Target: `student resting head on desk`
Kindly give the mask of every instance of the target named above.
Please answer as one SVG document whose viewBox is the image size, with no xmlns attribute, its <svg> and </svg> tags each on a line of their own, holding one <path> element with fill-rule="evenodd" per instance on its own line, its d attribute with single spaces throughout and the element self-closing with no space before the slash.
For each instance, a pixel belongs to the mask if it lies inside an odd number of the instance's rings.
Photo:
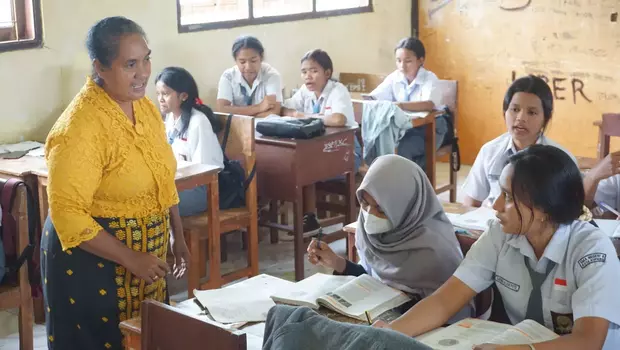
<svg viewBox="0 0 620 350">
<path fill-rule="evenodd" d="M 212 165 L 224 169 L 223 153 L 216 134 L 221 128 L 219 120 L 215 118 L 213 111 L 200 100 L 197 84 L 192 76 L 187 70 L 177 67 L 166 67 L 155 79 L 157 94 L 160 110 L 164 117 L 167 138 L 177 161 L 182 161 Z M 205 185 L 179 193 L 179 210 L 181 216 L 190 216 L 206 211 L 207 207 L 207 191 Z"/>
<path fill-rule="evenodd" d="M 468 206 L 479 207 L 486 201 L 490 206 L 500 195 L 499 177 L 510 156 L 534 144 L 550 145 L 562 149 L 577 164 L 576 159 L 566 150 L 556 143 L 546 137 L 544 133 L 552 117 L 553 109 L 553 95 L 547 83 L 539 77 L 531 75 L 516 79 L 508 89 L 503 99 L 503 111 L 507 132 L 482 146 L 463 186 L 465 197 L 464 204 Z"/>
<path fill-rule="evenodd" d="M 277 70 L 264 62 L 264 47 L 257 38 L 250 36 L 243 36 L 236 39 L 233 44 L 232 53 L 236 65 L 223 73 L 219 81 L 217 99 L 217 111 L 221 112 L 258 117 L 266 117 L 270 115 L 279 115 L 281 110 L 282 96 L 282 88 L 281 77 Z"/>
<path fill-rule="evenodd" d="M 360 258 L 360 265 L 336 255 L 326 243 L 313 240 L 308 247 L 308 258 L 311 263 L 318 264 L 334 269 L 334 274 L 357 275 L 367 273 L 393 287 L 412 295 L 412 302 L 406 306 L 404 311 L 423 298 L 430 296 L 452 275 L 462 260 L 463 256 L 452 225 L 449 221 L 425 173 L 413 162 L 397 155 L 385 155 L 379 157 L 372 163 L 357 192 L 357 196 L 361 207 L 356 233 L 356 245 Z M 469 317 L 471 313 L 470 305 L 462 305 L 463 311 L 460 318 Z"/>
<path fill-rule="evenodd" d="M 439 80 L 435 74 L 423 67 L 426 53 L 423 43 L 418 39 L 410 37 L 400 40 L 395 49 L 395 55 L 397 70 L 387 76 L 383 82 L 369 94 L 376 99 L 395 102 L 401 109 L 412 112 L 429 111 L 439 107 L 442 92 L 436 85 Z M 426 125 L 425 127 L 410 128 L 399 142 L 397 149 L 398 154 L 417 163 L 423 170 L 426 166 L 425 157 L 425 145 L 424 138 Z M 436 148 L 440 147 L 448 130 L 448 122 L 445 116 L 441 116 L 436 119 Z"/>
<path fill-rule="evenodd" d="M 93 67 L 93 74 L 56 122 L 48 136 L 45 149 L 49 172 L 48 187 L 50 214 L 45 222 L 41 243 L 41 269 L 46 310 L 46 323 L 49 349 L 122 349 L 122 339 L 118 323 L 140 315 L 141 300 L 152 299 L 162 302 L 167 300 L 166 276 L 170 270 L 166 261 L 169 241 L 175 257 L 175 277 L 181 276 L 189 259 L 177 208 L 178 198 L 175 183 L 176 161 L 166 138 L 161 116 L 156 107 L 144 94 L 151 72 L 151 54 L 144 31 L 138 24 L 124 17 L 108 17 L 91 26 L 87 36 L 86 45 Z"/>
<path fill-rule="evenodd" d="M 584 191 L 580 172 L 573 160 L 563 151 L 553 146 L 534 145 L 512 156 L 500 176 L 501 194 L 493 204 L 498 220 L 491 223 L 489 229 L 478 239 L 454 274 L 436 293 L 417 304 L 407 313 L 390 324 L 378 323 L 377 326 L 386 327 L 415 336 L 440 326 L 478 293 L 495 283 L 500 293 L 509 319 L 514 324 L 530 318 L 563 336 L 555 340 L 534 345 L 536 350 L 555 349 L 569 350 L 594 349 L 620 349 L 620 299 L 618 295 L 620 276 L 620 263 L 611 241 L 603 232 L 589 223 L 578 220 L 583 211 Z M 479 349 L 532 349 L 529 345 L 501 346 L 485 345 Z"/>
<path fill-rule="evenodd" d="M 586 191 L 586 205 L 591 208 L 597 207 L 601 210 L 593 210 L 593 212 L 604 218 L 615 219 L 620 219 L 617 214 L 612 212 L 612 210 L 618 211 L 620 207 L 620 152 L 615 152 L 609 154 L 584 176 L 584 184 Z"/>
</svg>

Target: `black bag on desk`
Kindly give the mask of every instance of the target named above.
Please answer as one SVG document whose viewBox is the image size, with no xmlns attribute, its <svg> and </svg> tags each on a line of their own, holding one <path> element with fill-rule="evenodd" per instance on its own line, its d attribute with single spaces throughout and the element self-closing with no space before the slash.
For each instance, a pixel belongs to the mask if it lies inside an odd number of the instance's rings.
<svg viewBox="0 0 620 350">
<path fill-rule="evenodd" d="M 275 118 L 257 122 L 256 127 L 256 131 L 265 136 L 285 138 L 307 139 L 319 136 L 325 133 L 325 126 L 322 119 L 316 118 L 291 119 L 289 118 Z"/>
</svg>

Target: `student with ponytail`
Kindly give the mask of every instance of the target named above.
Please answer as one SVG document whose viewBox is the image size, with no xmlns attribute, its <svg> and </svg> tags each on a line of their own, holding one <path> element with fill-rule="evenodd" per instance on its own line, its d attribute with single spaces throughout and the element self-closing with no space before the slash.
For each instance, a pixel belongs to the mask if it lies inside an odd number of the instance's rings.
<svg viewBox="0 0 620 350">
<path fill-rule="evenodd" d="M 203 104 L 199 97 L 197 85 L 193 77 L 187 70 L 177 67 L 166 67 L 156 78 L 157 99 L 159 103 L 160 110 L 163 115 L 168 142 L 171 146 L 177 161 L 183 161 L 213 165 L 224 169 L 224 160 L 223 153 L 216 134 L 221 128 L 219 121 L 215 117 L 211 108 Z M 179 193 L 180 200 L 179 207 L 181 216 L 195 215 L 206 210 L 206 188 L 204 186 Z"/>
</svg>

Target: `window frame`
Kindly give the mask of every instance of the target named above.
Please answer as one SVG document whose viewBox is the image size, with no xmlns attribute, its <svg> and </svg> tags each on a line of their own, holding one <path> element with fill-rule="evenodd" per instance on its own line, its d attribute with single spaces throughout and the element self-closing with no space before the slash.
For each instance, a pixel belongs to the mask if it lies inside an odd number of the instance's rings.
<svg viewBox="0 0 620 350">
<path fill-rule="evenodd" d="M 219 29 L 228 29 L 237 27 L 287 22 L 347 15 L 374 12 L 373 0 L 368 0 L 369 4 L 366 6 L 352 8 L 333 10 L 321 11 L 317 11 L 317 0 L 312 0 L 312 12 L 274 16 L 254 18 L 253 0 L 248 0 L 249 18 L 217 22 L 189 24 L 185 25 L 181 25 L 181 9 L 180 0 L 176 0 L 177 10 L 177 19 L 178 33 L 187 33 Z"/>
<path fill-rule="evenodd" d="M 16 8 L 17 18 L 13 27 L 0 28 L 0 32 L 3 34 L 8 32 L 15 31 L 15 26 L 19 27 L 21 31 L 26 31 L 28 26 L 30 26 L 34 32 L 33 35 L 33 39 L 18 39 L 10 41 L 0 41 L 0 53 L 5 52 L 27 49 L 38 48 L 42 47 L 43 43 L 42 14 L 41 16 L 41 0 L 8 0 L 12 2 L 12 8 Z M 32 8 L 32 18 L 28 18 L 27 14 L 30 5 Z"/>
</svg>

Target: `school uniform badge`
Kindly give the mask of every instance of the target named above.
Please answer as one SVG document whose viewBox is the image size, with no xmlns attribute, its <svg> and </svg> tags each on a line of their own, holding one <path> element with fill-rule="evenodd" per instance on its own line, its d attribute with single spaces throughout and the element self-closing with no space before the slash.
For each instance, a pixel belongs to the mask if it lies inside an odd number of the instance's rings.
<svg viewBox="0 0 620 350">
<path fill-rule="evenodd" d="M 585 256 L 578 260 L 578 262 L 579 266 L 583 269 L 589 265 L 596 262 L 605 263 L 606 261 L 606 254 L 604 253 L 592 253 Z"/>
<path fill-rule="evenodd" d="M 573 314 L 571 313 L 564 314 L 551 311 L 551 315 L 554 331 L 557 335 L 564 335 L 572 333 L 573 323 L 574 325 L 573 318 Z"/>
</svg>

